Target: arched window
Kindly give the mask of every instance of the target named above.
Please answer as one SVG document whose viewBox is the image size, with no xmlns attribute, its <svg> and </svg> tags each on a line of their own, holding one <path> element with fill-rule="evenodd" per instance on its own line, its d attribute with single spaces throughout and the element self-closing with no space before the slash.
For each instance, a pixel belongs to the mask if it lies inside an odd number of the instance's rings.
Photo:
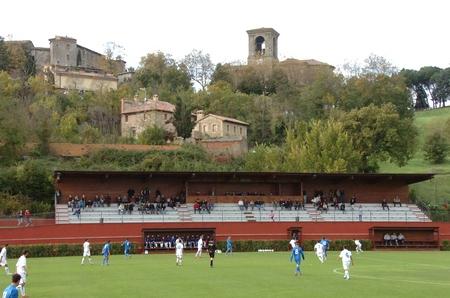
<svg viewBox="0 0 450 298">
<path fill-rule="evenodd" d="M 264 37 L 260 36 L 258 36 L 255 40 L 255 51 L 257 55 L 264 55 L 265 53 L 265 41 Z"/>
</svg>

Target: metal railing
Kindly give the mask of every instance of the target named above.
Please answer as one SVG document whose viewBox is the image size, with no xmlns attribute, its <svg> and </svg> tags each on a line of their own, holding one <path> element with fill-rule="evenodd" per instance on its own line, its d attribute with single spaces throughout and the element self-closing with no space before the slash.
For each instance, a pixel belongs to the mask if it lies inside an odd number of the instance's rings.
<svg viewBox="0 0 450 298">
<path fill-rule="evenodd" d="M 352 210 L 343 211 L 337 210 L 331 210 L 327 212 L 321 212 L 313 209 L 305 210 L 275 210 L 271 211 L 265 210 L 213 210 L 209 213 L 205 211 L 198 213 L 189 212 L 183 216 L 176 212 L 172 211 L 155 214 L 148 214 L 137 212 L 121 214 L 103 211 L 96 211 L 95 215 L 88 211 L 82 211 L 79 216 L 74 215 L 70 215 L 70 223 L 116 223 L 149 222 L 183 222 L 187 221 L 198 222 L 252 222 L 256 221 L 261 222 L 373 222 L 377 221 L 386 222 L 423 222 L 430 221 L 428 217 L 424 216 L 417 216 L 417 214 L 411 211 L 398 211 L 388 210 L 384 211 Z"/>
</svg>

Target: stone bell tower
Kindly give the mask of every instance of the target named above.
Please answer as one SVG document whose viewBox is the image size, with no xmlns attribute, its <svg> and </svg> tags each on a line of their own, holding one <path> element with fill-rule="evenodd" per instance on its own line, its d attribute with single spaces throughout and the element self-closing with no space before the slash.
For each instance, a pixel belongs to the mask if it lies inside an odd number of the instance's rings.
<svg viewBox="0 0 450 298">
<path fill-rule="evenodd" d="M 249 41 L 249 45 L 248 64 L 251 65 L 258 64 L 262 64 L 278 62 L 278 41 L 279 33 L 272 28 L 258 28 L 258 29 L 247 30 Z"/>
</svg>

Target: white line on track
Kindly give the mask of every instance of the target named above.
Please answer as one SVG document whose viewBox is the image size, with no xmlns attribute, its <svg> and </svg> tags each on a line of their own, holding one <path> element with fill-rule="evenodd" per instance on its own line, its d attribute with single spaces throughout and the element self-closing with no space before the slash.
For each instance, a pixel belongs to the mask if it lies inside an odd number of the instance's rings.
<svg viewBox="0 0 450 298">
<path fill-rule="evenodd" d="M 443 283 L 426 281 L 414 280 L 395 279 L 389 278 L 385 278 L 370 276 L 356 274 L 352 274 L 352 276 L 355 276 L 359 278 L 371 279 L 378 280 L 395 281 L 411 283 L 423 284 L 432 285 L 446 286 L 450 286 L 450 283 Z M 333 273 L 342 275 L 344 273 L 337 271 L 341 268 L 335 268 L 334 270 L 333 268 Z"/>
</svg>

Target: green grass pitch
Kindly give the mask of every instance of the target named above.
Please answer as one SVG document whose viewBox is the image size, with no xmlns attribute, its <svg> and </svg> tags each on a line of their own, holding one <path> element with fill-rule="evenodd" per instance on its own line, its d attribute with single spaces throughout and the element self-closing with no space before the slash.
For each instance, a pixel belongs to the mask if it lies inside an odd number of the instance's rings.
<svg viewBox="0 0 450 298">
<path fill-rule="evenodd" d="M 185 254 L 183 266 L 176 267 L 174 254 L 142 255 L 135 255 L 130 259 L 126 259 L 121 255 L 112 255 L 110 266 L 100 266 L 101 256 L 93 256 L 94 265 L 79 265 L 82 257 L 28 258 L 29 274 L 27 291 L 30 298 L 75 297 L 196 297 L 309 297 L 347 297 L 367 298 L 372 297 L 450 297 L 450 252 L 364 252 L 358 255 L 354 253 L 355 266 L 351 268 L 351 280 L 343 280 L 342 268 L 336 252 L 330 252 L 328 260 L 325 264 L 321 264 L 312 252 L 306 252 L 306 259 L 302 264 L 303 276 L 294 276 L 295 265 L 289 262 L 289 252 L 267 253 L 235 253 L 231 256 L 217 253 L 214 268 L 209 268 L 209 259 L 205 253 L 200 260 L 190 253 Z M 10 277 L 2 274 L 0 280 L 3 289 L 7 284 Z M 16 260 L 10 259 L 9 263 L 12 268 L 15 264 Z"/>
</svg>

